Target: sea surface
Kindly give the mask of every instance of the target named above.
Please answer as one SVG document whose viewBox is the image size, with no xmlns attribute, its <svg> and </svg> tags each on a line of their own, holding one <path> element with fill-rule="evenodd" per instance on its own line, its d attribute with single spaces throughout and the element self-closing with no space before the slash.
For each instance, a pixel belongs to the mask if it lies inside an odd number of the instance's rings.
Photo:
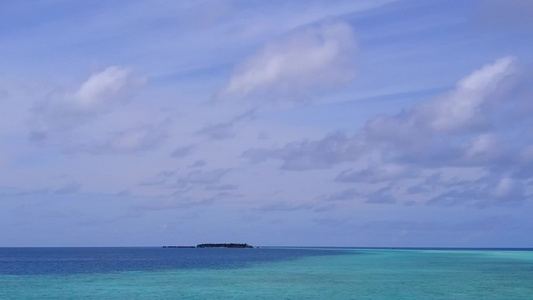
<svg viewBox="0 0 533 300">
<path fill-rule="evenodd" d="M 0 299 L 388 299 L 506 299 L 533 299 L 533 251 L 525 249 L 520 250 L 502 249 L 368 249 L 346 248 L 304 248 L 208 249 L 140 248 L 0 248 Z"/>
</svg>

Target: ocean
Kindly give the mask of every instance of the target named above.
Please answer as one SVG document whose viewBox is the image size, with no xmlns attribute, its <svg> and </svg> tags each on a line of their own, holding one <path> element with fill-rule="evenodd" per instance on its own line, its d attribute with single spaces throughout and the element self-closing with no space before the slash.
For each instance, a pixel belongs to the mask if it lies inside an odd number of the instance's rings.
<svg viewBox="0 0 533 300">
<path fill-rule="evenodd" d="M 0 248 L 0 299 L 388 299 L 506 299 L 533 299 L 533 250 L 491 249 L 368 249 L 346 248 L 313 248 L 195 249 L 138 247 L 134 248 Z"/>
</svg>

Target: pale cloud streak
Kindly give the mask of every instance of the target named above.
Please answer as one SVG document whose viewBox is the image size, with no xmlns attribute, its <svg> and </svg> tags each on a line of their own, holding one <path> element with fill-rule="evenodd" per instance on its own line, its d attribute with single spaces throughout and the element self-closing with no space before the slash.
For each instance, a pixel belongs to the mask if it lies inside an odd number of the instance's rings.
<svg viewBox="0 0 533 300">
<path fill-rule="evenodd" d="M 162 126 L 144 125 L 111 134 L 107 136 L 104 140 L 94 141 L 90 143 L 75 147 L 73 150 L 76 151 L 88 152 L 94 154 L 117 154 L 130 153 L 150 150 L 156 147 L 164 141 L 168 136 L 166 129 Z"/>
<path fill-rule="evenodd" d="M 486 125 L 486 117 L 483 113 L 483 108 L 496 96 L 497 98 L 500 89 L 505 88 L 505 81 L 508 77 L 517 72 L 517 68 L 515 59 L 511 57 L 505 57 L 498 60 L 492 64 L 485 66 L 481 69 L 473 73 L 459 82 L 455 91 L 441 99 L 421 107 L 420 111 L 415 112 L 414 119 L 424 120 L 428 120 L 428 125 L 436 131 L 460 131 L 474 127 Z"/>
<path fill-rule="evenodd" d="M 223 98 L 238 97 L 245 97 L 253 94 L 262 93 L 276 97 L 300 98 L 304 96 L 309 97 L 312 93 L 339 86 L 349 83 L 355 76 L 354 64 L 356 45 L 353 29 L 347 23 L 333 22 L 326 22 L 298 30 L 279 40 L 266 44 L 263 48 L 239 65 L 227 84 L 218 95 Z"/>
<path fill-rule="evenodd" d="M 145 79 L 134 74 L 127 68 L 116 66 L 112 66 L 93 74 L 75 90 L 71 92 L 58 91 L 48 96 L 46 100 L 37 103 L 33 110 L 33 115 L 34 133 L 40 133 L 45 134 L 50 131 L 71 129 L 94 119 L 97 115 L 108 112 L 130 100 L 145 83 Z"/>
<path fill-rule="evenodd" d="M 357 159 L 362 152 L 364 145 L 359 141 L 350 137 L 343 133 L 333 133 L 322 139 L 317 141 L 292 142 L 282 148 L 273 150 L 265 149 L 251 149 L 243 152 L 242 156 L 254 162 L 258 162 L 270 159 L 279 159 L 283 161 L 282 168 L 289 170 L 303 170 L 328 168 L 335 164 L 346 161 L 353 161 Z"/>
</svg>

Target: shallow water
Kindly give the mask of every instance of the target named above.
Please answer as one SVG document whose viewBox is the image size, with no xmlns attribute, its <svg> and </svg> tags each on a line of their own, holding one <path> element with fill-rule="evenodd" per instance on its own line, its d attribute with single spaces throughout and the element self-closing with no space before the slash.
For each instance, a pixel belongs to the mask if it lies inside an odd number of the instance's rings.
<svg viewBox="0 0 533 300">
<path fill-rule="evenodd" d="M 169 249 L 147 248 L 90 248 L 10 249 L 2 248 L 0 252 L 0 299 L 247 299 L 251 298 L 258 299 L 533 299 L 533 251 L 465 250 L 306 249 Z"/>
</svg>

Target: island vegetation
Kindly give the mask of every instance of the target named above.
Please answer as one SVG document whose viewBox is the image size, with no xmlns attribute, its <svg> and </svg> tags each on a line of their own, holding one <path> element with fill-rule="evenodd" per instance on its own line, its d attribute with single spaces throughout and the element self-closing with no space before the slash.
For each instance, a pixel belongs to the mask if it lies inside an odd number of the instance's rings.
<svg viewBox="0 0 533 300">
<path fill-rule="evenodd" d="M 205 244 L 199 244 L 195 247 L 200 248 L 254 248 L 254 247 L 248 244 L 244 243 L 209 243 Z"/>
<path fill-rule="evenodd" d="M 254 247 L 248 244 L 244 243 L 206 243 L 204 244 L 199 244 L 196 246 L 173 246 L 175 245 L 164 246 L 161 248 L 254 248 Z"/>
</svg>

